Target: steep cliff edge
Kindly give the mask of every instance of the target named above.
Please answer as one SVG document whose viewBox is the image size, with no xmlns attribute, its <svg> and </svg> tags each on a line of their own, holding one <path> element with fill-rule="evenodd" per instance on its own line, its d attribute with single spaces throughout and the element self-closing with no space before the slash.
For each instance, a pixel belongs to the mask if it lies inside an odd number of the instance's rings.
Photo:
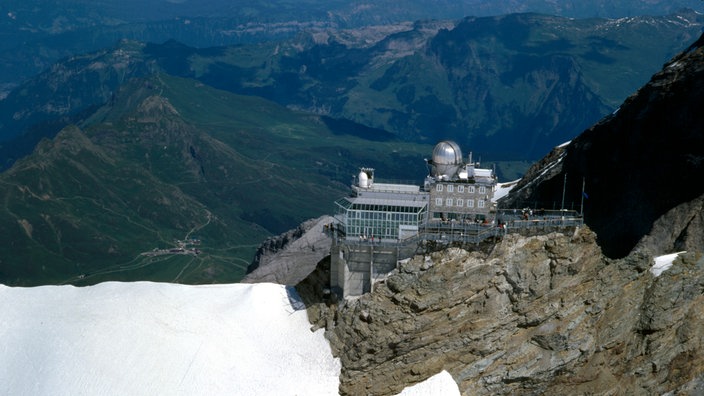
<svg viewBox="0 0 704 396">
<path fill-rule="evenodd" d="M 644 251 L 650 254 L 659 254 L 663 252 L 694 251 L 704 252 L 704 194 L 694 200 L 681 204 L 666 213 L 654 222 L 650 232 L 638 242 L 633 251 Z"/>
<path fill-rule="evenodd" d="M 645 235 L 650 233 L 654 222 L 676 207 L 696 199 L 704 193 L 704 137 L 704 35 L 685 51 L 674 58 L 643 87 L 625 101 L 618 111 L 587 130 L 563 148 L 559 156 L 554 152 L 537 164 L 502 204 L 506 207 L 549 206 L 564 196 L 566 203 L 580 205 L 582 180 L 585 181 L 587 197 L 584 201 L 585 222 L 597 233 L 601 247 L 607 256 L 617 258 L 626 256 Z M 687 231 L 686 227 L 665 244 L 674 244 L 679 235 L 702 235 L 702 228 Z"/>
<path fill-rule="evenodd" d="M 615 394 L 652 394 L 679 391 L 689 394 L 704 391 L 704 255 L 684 254 L 658 278 L 651 274 L 652 257 L 639 252 L 618 261 L 603 257 L 593 232 L 585 228 L 570 236 L 557 233 L 534 237 L 508 236 L 490 253 L 470 252 L 456 248 L 416 257 L 404 263 L 370 294 L 338 304 L 324 300 L 321 284 L 325 280 L 324 263 L 298 289 L 307 301 L 311 320 L 315 327 L 325 327 L 334 352 L 342 360 L 340 394 L 395 394 L 406 386 L 423 380 L 443 370 L 450 372 L 464 394 L 559 394 L 576 393 Z"/>
</svg>

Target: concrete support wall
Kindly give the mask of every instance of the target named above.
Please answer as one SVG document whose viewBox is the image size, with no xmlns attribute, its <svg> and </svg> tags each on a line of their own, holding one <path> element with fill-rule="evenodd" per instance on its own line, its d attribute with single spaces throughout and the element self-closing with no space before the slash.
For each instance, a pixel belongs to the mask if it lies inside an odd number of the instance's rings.
<svg viewBox="0 0 704 396">
<path fill-rule="evenodd" d="M 333 246 L 331 253 L 331 286 L 333 291 L 344 298 L 358 296 L 371 291 L 373 280 L 382 278 L 395 269 L 399 258 L 410 257 L 415 250 L 415 244 L 411 247 L 394 247 L 365 244 L 346 244 L 342 241 L 339 245 Z"/>
<path fill-rule="evenodd" d="M 343 296 L 344 278 L 344 271 L 345 265 L 343 256 L 343 252 L 340 245 L 335 242 L 335 238 L 333 238 L 333 243 L 331 247 L 331 256 L 330 279 L 330 286 L 332 292 L 339 296 Z"/>
</svg>

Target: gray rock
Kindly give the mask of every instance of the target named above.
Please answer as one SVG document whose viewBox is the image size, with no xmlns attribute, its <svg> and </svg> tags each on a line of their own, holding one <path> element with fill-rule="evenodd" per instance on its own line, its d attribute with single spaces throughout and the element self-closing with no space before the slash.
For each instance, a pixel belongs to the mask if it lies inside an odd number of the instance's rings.
<svg viewBox="0 0 704 396">
<path fill-rule="evenodd" d="M 252 263 L 248 268 L 248 273 L 241 283 L 254 283 L 269 282 L 294 286 L 306 278 L 316 267 L 319 261 L 330 254 L 331 238 L 324 233 L 325 226 L 333 222 L 333 218 L 329 216 L 322 217 L 306 221 L 296 228 L 278 236 L 267 239 L 259 248 Z"/>
<path fill-rule="evenodd" d="M 654 222 L 650 232 L 638 242 L 633 251 L 644 251 L 653 254 L 658 254 L 682 251 L 704 251 L 704 195 L 693 200 L 676 206 Z"/>
<path fill-rule="evenodd" d="M 334 353 L 342 362 L 340 393 L 344 395 L 370 394 L 383 395 L 394 394 L 443 370 L 451 373 L 464 395 L 548 394 L 658 394 L 681 391 L 687 394 L 701 386 L 704 369 L 704 260 L 701 254 L 686 254 L 657 279 L 646 269 L 652 262 L 652 255 L 635 254 L 619 261 L 603 257 L 593 232 L 583 227 L 573 235 L 553 234 L 531 237 L 509 235 L 489 253 L 469 252 L 456 248 L 415 257 L 404 264 L 384 282 L 378 283 L 373 292 L 354 300 L 316 305 L 316 316 L 326 318 L 326 334 Z"/>
</svg>

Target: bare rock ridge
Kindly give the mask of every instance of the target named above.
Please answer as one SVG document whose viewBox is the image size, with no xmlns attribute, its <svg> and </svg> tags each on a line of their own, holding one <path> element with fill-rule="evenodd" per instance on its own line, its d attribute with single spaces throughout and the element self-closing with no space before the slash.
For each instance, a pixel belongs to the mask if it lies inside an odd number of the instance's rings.
<svg viewBox="0 0 704 396">
<path fill-rule="evenodd" d="M 645 251 L 651 254 L 659 254 L 663 252 L 694 251 L 704 252 L 704 194 L 694 200 L 680 204 L 666 213 L 655 221 L 650 232 L 640 240 L 634 249 L 636 251 Z"/>
<path fill-rule="evenodd" d="M 304 279 L 315 269 L 318 262 L 330 253 L 331 240 L 323 232 L 323 228 L 334 220 L 329 216 L 324 216 L 308 220 L 297 227 L 280 235 L 269 238 L 262 243 L 258 249 L 252 262 L 248 267 L 247 274 L 241 282 L 246 283 L 272 282 L 287 285 L 295 285 Z"/>
<path fill-rule="evenodd" d="M 529 237 L 508 235 L 490 254 L 453 248 L 427 255 L 419 255 L 404 263 L 371 293 L 339 304 L 327 300 L 319 291 L 326 274 L 325 263 L 297 288 L 307 301 L 309 316 L 315 328 L 325 327 L 334 352 L 342 361 L 340 393 L 344 395 L 389 395 L 444 370 L 450 372 L 464 395 L 548 394 L 662 394 L 668 392 L 694 395 L 704 390 L 704 256 L 700 253 L 684 254 L 658 278 L 648 271 L 653 257 L 636 253 L 624 259 L 612 260 L 602 256 L 594 233 L 584 227 L 573 235 L 553 234 Z"/>
<path fill-rule="evenodd" d="M 543 206 L 560 199 L 566 179 L 566 196 L 568 202 L 580 202 L 582 180 L 588 197 L 584 204 L 585 223 L 597 234 L 604 253 L 611 258 L 625 257 L 650 230 L 656 220 L 677 206 L 692 201 L 704 194 L 704 117 L 704 104 L 704 35 L 685 51 L 674 58 L 643 87 L 625 101 L 619 110 L 585 131 L 568 145 L 558 149 L 535 166 L 502 204 L 508 207 Z M 701 229 L 688 229 L 702 222 L 693 222 L 673 238 L 701 235 Z M 674 240 L 664 244 L 676 244 Z"/>
</svg>

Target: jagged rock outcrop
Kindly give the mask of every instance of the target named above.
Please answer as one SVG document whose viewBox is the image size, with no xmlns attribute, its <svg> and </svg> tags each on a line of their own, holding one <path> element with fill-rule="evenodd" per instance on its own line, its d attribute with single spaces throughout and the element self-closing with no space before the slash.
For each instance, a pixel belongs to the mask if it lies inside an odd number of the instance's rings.
<svg viewBox="0 0 704 396">
<path fill-rule="evenodd" d="M 618 111 L 584 132 L 565 147 L 565 156 L 558 161 L 543 161 L 551 167 L 547 173 L 541 174 L 547 167 L 533 170 L 541 179 L 527 178 L 501 204 L 508 207 L 560 205 L 564 190 L 568 206 L 579 207 L 582 196 L 581 186 L 584 179 L 588 198 L 584 202 L 585 223 L 597 233 L 603 252 L 611 258 L 625 257 L 644 236 L 650 232 L 654 222 L 673 208 L 696 199 L 704 193 L 704 118 L 704 36 L 703 36 L 684 52 L 674 58 L 641 89 L 625 101 Z M 703 229 L 689 228 L 701 223 L 693 222 L 679 233 L 701 235 Z"/>
<path fill-rule="evenodd" d="M 404 263 L 371 293 L 339 304 L 326 300 L 320 282 L 325 279 L 324 264 L 298 287 L 307 302 L 314 327 L 325 327 L 334 352 L 342 361 L 340 393 L 348 395 L 367 394 L 380 395 L 395 394 L 406 386 L 423 380 L 443 370 L 450 372 L 464 395 L 522 394 L 662 394 L 668 392 L 696 393 L 704 390 L 704 257 L 699 253 L 686 254 L 677 259 L 672 267 L 656 278 L 648 270 L 653 258 L 640 251 L 620 260 L 609 260 L 602 255 L 593 232 L 583 227 L 572 235 L 554 234 L 530 237 L 508 235 L 491 253 L 471 252 L 456 248 L 416 257 Z"/>
<path fill-rule="evenodd" d="M 329 216 L 322 216 L 315 219 L 308 220 L 297 227 L 279 235 L 266 239 L 259 247 L 252 262 L 248 267 L 246 276 L 241 282 L 248 283 L 270 282 L 287 285 L 295 285 L 303 280 L 314 270 L 319 261 L 330 254 L 331 240 L 324 232 L 324 227 L 334 220 Z"/>
<path fill-rule="evenodd" d="M 634 249 L 638 251 L 643 250 L 650 252 L 652 254 L 659 254 L 663 252 L 692 251 L 697 251 L 704 252 L 704 195 L 692 200 L 684 203 L 672 209 L 659 218 L 653 225 L 651 231 L 638 243 Z"/>
</svg>

